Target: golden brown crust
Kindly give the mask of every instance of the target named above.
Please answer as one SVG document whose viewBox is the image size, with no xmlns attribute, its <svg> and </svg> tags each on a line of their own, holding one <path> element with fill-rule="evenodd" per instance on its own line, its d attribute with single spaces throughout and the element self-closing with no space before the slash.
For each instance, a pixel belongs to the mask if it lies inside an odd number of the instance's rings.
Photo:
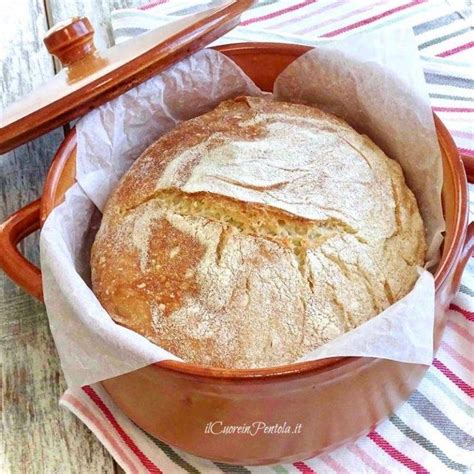
<svg viewBox="0 0 474 474">
<path fill-rule="evenodd" d="M 149 147 L 126 174 L 107 203 L 102 223 L 93 247 L 91 264 L 93 289 L 102 304 L 116 321 L 138 332 L 187 361 L 220 367 L 263 367 L 292 362 L 318 346 L 369 319 L 406 294 L 417 279 L 416 265 L 423 265 L 426 249 L 423 227 L 414 196 L 406 185 L 399 165 L 385 156 L 367 137 L 360 136 L 342 120 L 310 107 L 255 98 L 242 98 L 224 102 L 212 112 L 183 123 Z"/>
</svg>

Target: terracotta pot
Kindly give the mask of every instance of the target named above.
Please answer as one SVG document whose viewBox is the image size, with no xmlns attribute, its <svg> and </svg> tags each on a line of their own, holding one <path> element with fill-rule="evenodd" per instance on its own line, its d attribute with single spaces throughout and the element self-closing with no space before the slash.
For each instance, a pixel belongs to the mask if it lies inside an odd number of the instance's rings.
<svg viewBox="0 0 474 474">
<path fill-rule="evenodd" d="M 335 447 L 366 433 L 396 410 L 417 387 L 426 370 L 426 366 L 369 358 L 343 357 L 257 370 L 231 370 L 215 369 L 174 361 L 165 361 L 101 382 L 114 401 L 137 425 L 165 442 L 199 456 L 230 463 L 263 464 L 301 460 Z M 474 226 L 467 225 L 468 209 L 466 177 L 462 162 L 451 136 L 439 119 L 434 116 L 443 159 L 444 177 L 442 196 L 447 228 L 441 262 L 435 276 L 436 290 L 435 349 L 439 346 L 446 321 L 446 311 L 459 286 L 461 274 L 474 246 Z M 0 264 L 13 280 L 36 297 L 41 297 L 41 272 L 24 259 L 16 249 L 17 242 L 38 228 L 48 215 L 63 199 L 64 193 L 75 182 L 75 166 L 76 138 L 73 130 L 58 150 L 48 174 L 42 198 L 11 216 L 0 228 Z M 271 90 L 274 80 L 285 67 L 310 48 L 302 46 L 282 44 L 247 43 L 222 46 L 217 48 L 236 62 L 262 89 Z M 253 436 L 249 434 L 222 434 L 204 433 L 208 422 L 215 422 L 213 432 L 221 431 L 224 426 L 239 426 L 262 422 L 269 426 L 277 424 L 295 427 L 301 423 L 301 432 L 291 434 L 270 434 L 261 429 Z"/>
</svg>

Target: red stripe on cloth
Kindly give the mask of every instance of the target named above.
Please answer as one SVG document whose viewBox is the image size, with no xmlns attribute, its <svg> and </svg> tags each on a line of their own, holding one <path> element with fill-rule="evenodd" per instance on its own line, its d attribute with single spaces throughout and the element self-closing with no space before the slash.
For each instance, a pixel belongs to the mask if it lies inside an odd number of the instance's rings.
<svg viewBox="0 0 474 474">
<path fill-rule="evenodd" d="M 458 150 L 460 153 L 465 155 L 474 157 L 474 150 L 463 148 L 458 147 Z"/>
<path fill-rule="evenodd" d="M 474 322 L 474 312 L 471 312 L 464 309 L 455 304 L 451 304 L 449 309 L 453 310 L 461 314 L 469 321 Z"/>
<path fill-rule="evenodd" d="M 128 472 L 135 473 L 139 472 L 132 460 L 122 448 L 115 438 L 111 435 L 102 423 L 89 408 L 71 394 L 67 392 L 61 399 L 74 407 L 80 413 L 82 418 L 86 419 L 90 425 L 94 426 L 96 430 L 102 438 L 106 439 L 116 452 L 116 453 L 121 459 L 122 463 L 126 465 L 125 467 Z"/>
<path fill-rule="evenodd" d="M 403 10 L 426 2 L 428 0 L 414 0 L 410 2 L 410 3 L 396 7 L 369 18 L 365 19 L 330 32 L 327 33 L 321 36 L 324 37 L 332 37 L 359 27 L 367 25 L 375 21 L 398 12 Z"/>
<path fill-rule="evenodd" d="M 458 376 L 455 374 L 445 365 L 438 359 L 433 359 L 433 365 L 459 388 L 470 397 L 474 399 L 474 388 L 469 385 Z"/>
<path fill-rule="evenodd" d="M 445 57 L 450 56 L 470 48 L 474 47 L 474 42 L 470 42 L 463 45 L 461 45 L 457 47 L 443 52 L 436 55 L 436 56 L 441 57 Z"/>
<path fill-rule="evenodd" d="M 429 474 L 429 472 L 422 466 L 398 450 L 393 446 L 379 434 L 373 431 L 368 434 L 369 438 L 378 446 L 382 449 L 394 459 L 418 474 Z"/>
<path fill-rule="evenodd" d="M 465 113 L 470 113 L 474 112 L 474 108 L 467 108 L 447 107 L 434 107 L 436 106 L 432 107 L 432 110 L 438 112 L 458 112 L 462 113 L 467 112 Z"/>
<path fill-rule="evenodd" d="M 306 464 L 304 462 L 300 461 L 300 462 L 293 463 L 293 466 L 297 468 L 301 473 L 306 474 L 316 474 L 316 471 L 315 471 Z"/>
<path fill-rule="evenodd" d="M 311 4 L 316 3 L 317 0 L 306 0 L 300 3 L 265 15 L 258 17 L 252 18 L 241 23 L 242 26 L 246 26 L 254 23 L 271 19 L 300 9 Z"/>
<path fill-rule="evenodd" d="M 150 473 L 157 474 L 161 474 L 162 472 L 140 449 L 122 428 L 117 421 L 112 413 L 94 390 L 89 386 L 85 386 L 81 388 L 97 406 L 101 411 L 123 440 L 138 458 L 145 468 L 146 467 Z"/>
<path fill-rule="evenodd" d="M 159 5 L 167 3 L 170 0 L 156 0 L 149 3 L 139 7 L 139 9 L 143 10 L 147 10 L 156 6 Z"/>
</svg>

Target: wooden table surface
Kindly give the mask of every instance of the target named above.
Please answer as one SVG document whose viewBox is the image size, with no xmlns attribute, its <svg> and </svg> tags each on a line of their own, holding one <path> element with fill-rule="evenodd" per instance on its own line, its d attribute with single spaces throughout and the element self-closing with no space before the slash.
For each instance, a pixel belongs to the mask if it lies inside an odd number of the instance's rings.
<svg viewBox="0 0 474 474">
<path fill-rule="evenodd" d="M 85 426 L 70 413 L 58 407 L 58 400 L 66 387 L 50 331 L 44 306 L 17 287 L 0 270 L 0 354 L 1 378 L 0 473 L 106 473 L 121 472 L 109 454 Z M 0 13 L 2 20 L 2 30 L 0 36 L 0 62 L 1 66 L 0 87 L 0 110 L 38 86 L 55 73 L 57 66 L 43 44 L 42 39 L 47 30 L 57 22 L 78 15 L 88 16 L 96 29 L 95 42 L 98 48 L 104 48 L 112 43 L 110 13 L 113 9 L 137 6 L 147 2 L 142 0 L 0 0 Z M 45 175 L 53 155 L 64 136 L 64 129 L 57 129 L 49 134 L 0 157 L 0 221 L 14 211 L 40 196 Z M 25 240 L 22 248 L 28 258 L 37 263 L 39 259 L 38 234 Z"/>
</svg>

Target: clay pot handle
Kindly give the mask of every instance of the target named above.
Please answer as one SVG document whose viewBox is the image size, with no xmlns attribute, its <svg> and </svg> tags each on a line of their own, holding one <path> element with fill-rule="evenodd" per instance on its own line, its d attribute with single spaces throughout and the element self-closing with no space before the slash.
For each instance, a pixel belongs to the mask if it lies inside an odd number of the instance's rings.
<svg viewBox="0 0 474 474">
<path fill-rule="evenodd" d="M 470 259 L 473 255 L 474 251 L 474 221 L 470 222 L 467 229 L 465 241 L 462 249 L 460 258 L 456 268 L 455 273 L 453 277 L 453 283 L 455 288 L 458 289 L 461 281 L 462 275 Z"/>
<path fill-rule="evenodd" d="M 87 17 L 73 17 L 73 18 L 57 24 L 49 30 L 44 38 L 44 42 L 49 52 L 58 58 L 63 67 L 68 66 L 82 59 L 96 51 L 93 41 L 94 30 L 91 23 Z"/>
<path fill-rule="evenodd" d="M 474 183 L 474 156 L 469 156 L 464 154 L 460 154 L 461 158 L 463 162 L 468 182 L 470 183 Z"/>
<path fill-rule="evenodd" d="M 19 210 L 6 219 L 0 226 L 0 266 L 10 278 L 27 292 L 40 300 L 43 300 L 41 270 L 27 260 L 19 251 L 17 247 L 20 241 L 40 228 L 40 198 Z"/>
<path fill-rule="evenodd" d="M 458 289 L 463 272 L 474 252 L 474 221 L 469 223 L 467 228 L 465 240 L 453 279 L 454 286 Z M 464 165 L 468 183 L 474 183 L 474 157 L 472 157 L 460 154 L 462 160 Z"/>
</svg>

